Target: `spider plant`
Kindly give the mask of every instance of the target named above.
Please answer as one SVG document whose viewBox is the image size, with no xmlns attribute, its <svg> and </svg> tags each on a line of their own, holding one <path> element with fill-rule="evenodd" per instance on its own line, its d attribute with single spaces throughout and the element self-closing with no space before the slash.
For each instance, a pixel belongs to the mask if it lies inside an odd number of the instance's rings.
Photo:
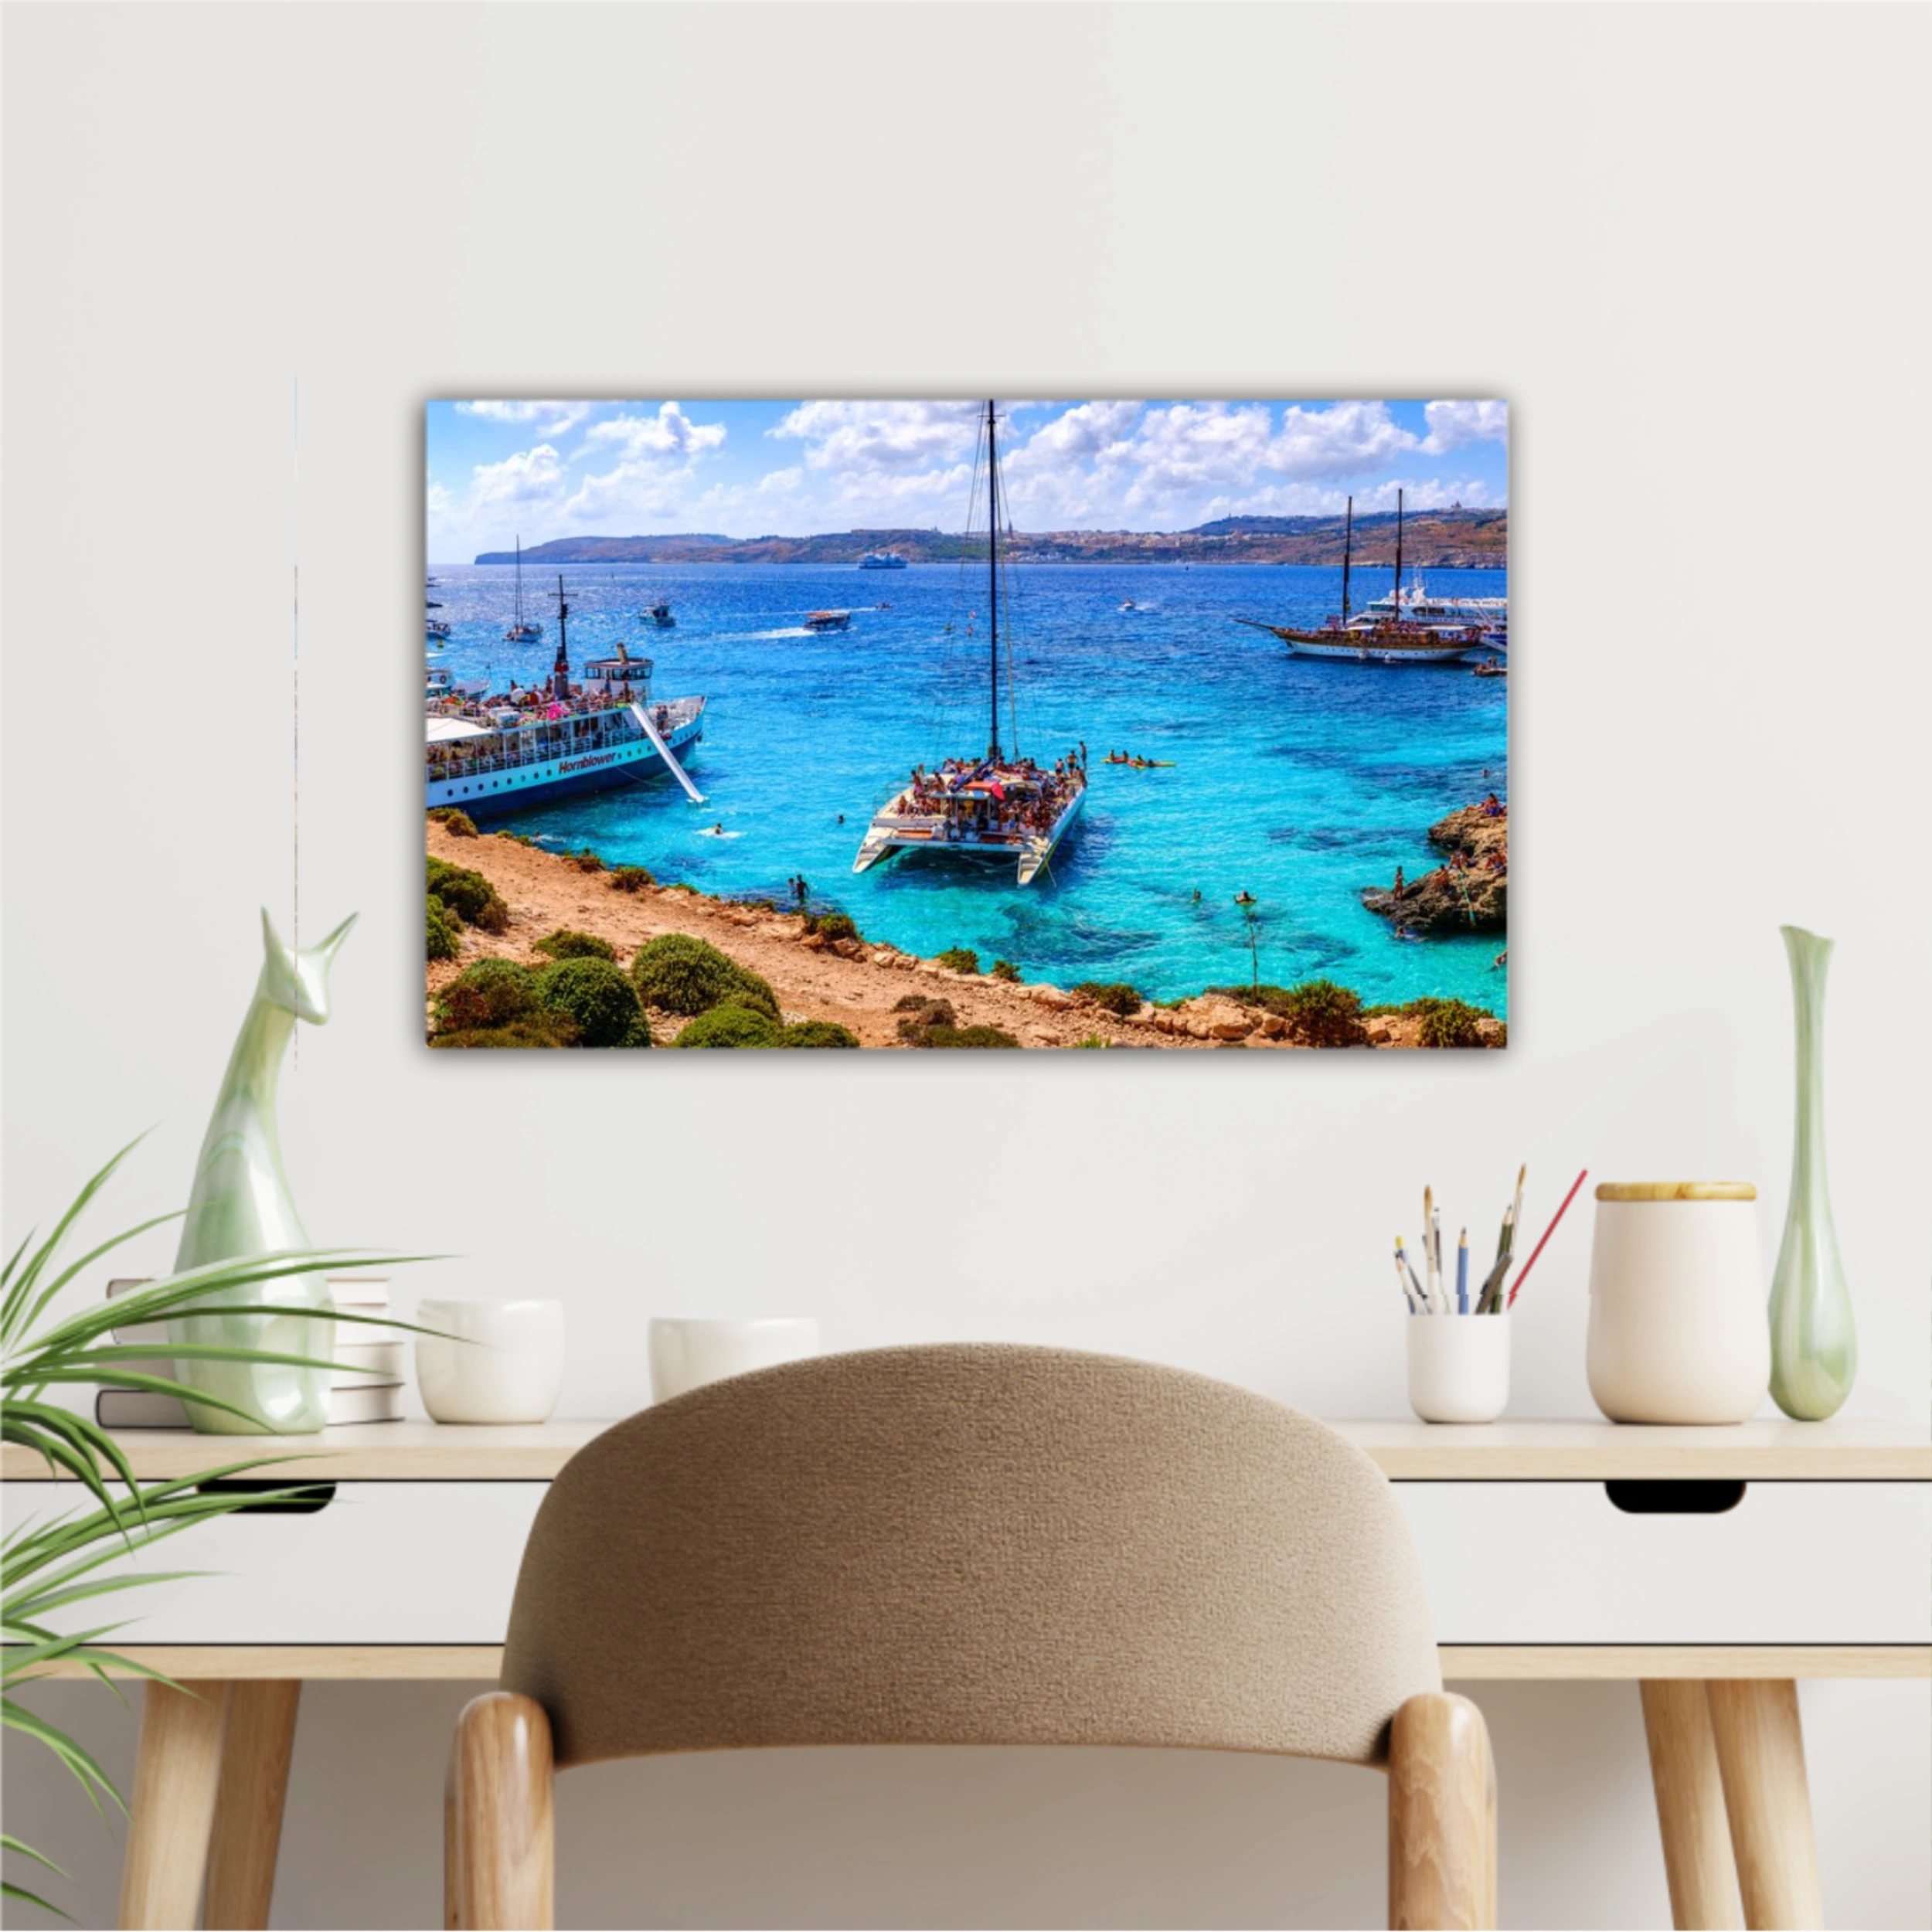
<svg viewBox="0 0 1932 1932">
<path fill-rule="evenodd" d="M 204 1359 L 332 1369 L 334 1363 L 304 1355 L 216 1344 L 115 1344 L 112 1331 L 137 1322 L 236 1311 L 219 1301 L 223 1291 L 342 1265 L 389 1266 L 425 1257 L 331 1248 L 242 1257 L 175 1274 L 128 1295 L 49 1321 L 49 1311 L 63 1290 L 111 1251 L 185 1213 L 159 1215 L 112 1236 L 56 1272 L 60 1252 L 75 1224 L 138 1141 L 121 1150 L 88 1183 L 39 1247 L 30 1233 L 0 1271 L 0 1440 L 27 1448 L 81 1485 L 92 1504 L 9 1530 L 0 1557 L 0 1724 L 41 1743 L 74 1777 L 104 1818 L 109 1802 L 124 1812 L 126 1804 L 99 1763 L 74 1740 L 17 1701 L 17 1691 L 60 1667 L 80 1666 L 105 1684 L 115 1672 L 172 1685 L 166 1676 L 102 1645 L 128 1619 L 62 1633 L 43 1620 L 71 1606 L 203 1573 L 139 1570 L 127 1563 L 155 1544 L 236 1509 L 300 1498 L 304 1486 L 236 1491 L 203 1488 L 287 1458 L 264 1458 L 226 1464 L 170 1481 L 140 1483 L 120 1444 L 90 1417 L 46 1399 L 50 1390 L 75 1385 L 148 1389 L 246 1417 L 228 1401 L 130 1366 L 144 1358 Z M 249 1312 L 406 1328 L 388 1317 L 249 1304 Z M 0 1847 L 66 1877 L 49 1858 L 2 1833 Z M 0 1880 L 0 1896 L 70 1916 L 25 1887 Z"/>
</svg>

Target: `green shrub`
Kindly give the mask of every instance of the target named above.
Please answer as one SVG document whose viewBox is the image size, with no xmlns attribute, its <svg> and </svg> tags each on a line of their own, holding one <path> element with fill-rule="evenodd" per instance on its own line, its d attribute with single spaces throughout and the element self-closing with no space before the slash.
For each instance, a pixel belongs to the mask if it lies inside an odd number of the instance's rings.
<svg viewBox="0 0 1932 1932">
<path fill-rule="evenodd" d="M 429 856 L 427 859 L 427 889 L 464 922 L 485 931 L 499 934 L 508 928 L 509 909 L 483 875 Z"/>
<path fill-rule="evenodd" d="M 605 861 L 594 850 L 587 847 L 568 855 L 570 862 L 586 873 L 600 873 L 606 871 Z"/>
<path fill-rule="evenodd" d="M 1019 1049 L 1021 1043 L 1012 1035 L 991 1025 L 976 1024 L 961 1028 L 941 1025 L 925 1028 L 910 1042 L 917 1047 L 934 1049 Z"/>
<path fill-rule="evenodd" d="M 1290 1038 L 1315 1046 L 1348 1046 L 1364 1044 L 1367 1039 L 1362 1001 L 1357 994 L 1331 981 L 1317 978 L 1287 990 L 1282 1005 L 1274 1008 L 1287 1019 Z"/>
<path fill-rule="evenodd" d="M 825 1021 L 811 1021 L 792 1024 L 783 1029 L 775 1044 L 783 1049 L 858 1049 L 861 1044 L 856 1036 L 841 1025 Z"/>
<path fill-rule="evenodd" d="M 1420 1019 L 1420 1043 L 1423 1047 L 1434 1049 L 1481 1048 L 1485 1043 L 1479 1029 L 1479 1022 L 1490 1016 L 1461 999 L 1427 998 L 1410 1002 L 1403 1010 L 1406 1015 Z"/>
<path fill-rule="evenodd" d="M 436 1049 L 525 1049 L 569 1048 L 577 1043 L 574 1028 L 564 1015 L 539 1013 L 512 1022 L 502 1026 L 440 1032 L 430 1038 L 429 1046 Z"/>
<path fill-rule="evenodd" d="M 469 815 L 460 808 L 445 806 L 429 809 L 427 815 L 429 819 L 443 825 L 450 835 L 455 837 L 474 837 L 478 835 L 476 825 Z"/>
<path fill-rule="evenodd" d="M 842 940 L 859 940 L 862 937 L 854 920 L 844 912 L 835 910 L 806 916 L 805 930 L 832 941 Z"/>
<path fill-rule="evenodd" d="M 1013 983 L 1019 982 L 1022 976 L 1019 969 L 1013 962 L 1005 959 L 997 959 L 989 970 L 991 977 L 1001 981 Z"/>
<path fill-rule="evenodd" d="M 775 1048 L 781 1042 L 781 1029 L 764 1014 L 734 1003 L 717 1005 L 691 1020 L 672 1043 L 676 1048 L 706 1050 Z"/>
<path fill-rule="evenodd" d="M 619 1044 L 621 1049 L 637 1049 L 655 1048 L 656 1043 L 648 1015 L 640 1011 Z"/>
<path fill-rule="evenodd" d="M 1109 1049 L 1112 1043 L 1104 1037 L 1097 1036 L 1089 1036 L 1076 1043 L 1073 1050 L 1090 1049 Z"/>
<path fill-rule="evenodd" d="M 920 1036 L 934 1027 L 954 1028 L 957 1019 L 955 1010 L 948 1000 L 910 993 L 896 1002 L 893 1010 L 903 1015 L 896 1025 L 900 1036 L 914 1044 L 923 1043 Z"/>
<path fill-rule="evenodd" d="M 954 947 L 941 951 L 935 956 L 937 964 L 947 970 L 964 974 L 977 974 L 980 969 L 977 952 L 970 948 Z"/>
<path fill-rule="evenodd" d="M 607 883 L 612 889 L 634 893 L 650 886 L 655 883 L 653 874 L 646 868 L 634 865 L 623 865 L 610 870 Z"/>
<path fill-rule="evenodd" d="M 641 1011 L 636 992 L 621 969 L 610 961 L 595 957 L 569 957 L 543 970 L 536 978 L 536 996 L 546 1010 L 565 1014 L 576 1025 L 584 1047 L 606 1047 L 621 1045 Z"/>
<path fill-rule="evenodd" d="M 556 960 L 590 958 L 614 962 L 617 956 L 614 948 L 606 940 L 594 934 L 568 928 L 556 930 L 535 941 L 535 948 Z"/>
<path fill-rule="evenodd" d="M 688 935 L 668 933 L 649 941 L 638 950 L 630 967 L 633 981 L 643 1004 L 680 1015 L 699 1015 L 730 998 L 777 1021 L 778 1009 L 776 996 L 768 983 L 705 941 Z"/>
<path fill-rule="evenodd" d="M 459 956 L 458 926 L 440 899 L 432 894 L 427 897 L 427 959 L 430 961 L 453 959 Z"/>
<path fill-rule="evenodd" d="M 466 1031 L 502 1027 L 536 1014 L 539 1006 L 535 976 L 527 968 L 512 961 L 490 957 L 474 962 L 447 986 L 437 1000 L 436 1012 L 440 1031 Z"/>
<path fill-rule="evenodd" d="M 1142 1002 L 1141 994 L 1132 985 L 1121 982 L 1080 982 L 1070 989 L 1074 996 L 1117 1016 L 1125 1017 L 1138 1012 Z"/>
</svg>

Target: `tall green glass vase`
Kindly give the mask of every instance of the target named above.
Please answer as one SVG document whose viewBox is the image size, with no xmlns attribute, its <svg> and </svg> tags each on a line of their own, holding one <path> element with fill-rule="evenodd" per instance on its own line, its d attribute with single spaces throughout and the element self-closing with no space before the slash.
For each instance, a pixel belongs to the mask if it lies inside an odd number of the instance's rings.
<svg viewBox="0 0 1932 1932">
<path fill-rule="evenodd" d="M 1796 1023 L 1796 1111 L 1790 1201 L 1771 1291 L 1772 1396 L 1785 1413 L 1798 1420 L 1822 1420 L 1838 1411 L 1856 1379 L 1857 1348 L 1854 1318 L 1838 1249 L 1828 1194 L 1824 1135 L 1822 1040 L 1827 974 L 1834 942 L 1795 927 L 1781 927 L 1792 975 Z"/>
</svg>

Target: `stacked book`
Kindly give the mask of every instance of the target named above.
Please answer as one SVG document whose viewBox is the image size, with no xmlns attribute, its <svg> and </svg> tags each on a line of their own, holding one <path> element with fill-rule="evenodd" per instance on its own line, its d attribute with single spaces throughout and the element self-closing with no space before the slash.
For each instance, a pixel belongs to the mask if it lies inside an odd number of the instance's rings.
<svg viewBox="0 0 1932 1932">
<path fill-rule="evenodd" d="M 405 1342 L 390 1331 L 363 1321 L 329 1324 L 336 1369 L 330 1384 L 328 1423 L 333 1426 L 398 1420 L 403 1415 Z M 190 1428 L 187 1405 L 181 1399 L 153 1390 L 105 1388 L 96 1397 L 96 1419 L 110 1430 Z M 325 1277 L 335 1307 L 361 1318 L 384 1315 L 389 1308 L 387 1279 L 372 1276 L 332 1275 Z M 165 1346 L 167 1338 L 165 1320 L 117 1327 L 114 1338 L 121 1344 Z M 162 1357 L 128 1360 L 124 1366 L 131 1372 L 174 1380 L 172 1361 Z M 147 1278 L 121 1278 L 109 1282 L 107 1294 L 113 1300 L 151 1284 Z"/>
</svg>

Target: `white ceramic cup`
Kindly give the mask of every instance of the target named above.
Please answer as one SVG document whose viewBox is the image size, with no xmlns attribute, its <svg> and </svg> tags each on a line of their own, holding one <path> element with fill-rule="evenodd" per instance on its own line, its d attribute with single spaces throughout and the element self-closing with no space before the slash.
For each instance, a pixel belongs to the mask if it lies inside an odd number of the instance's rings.
<svg viewBox="0 0 1932 1932">
<path fill-rule="evenodd" d="M 661 1403 L 713 1382 L 818 1353 L 818 1324 L 811 1318 L 766 1318 L 744 1319 L 652 1319 L 648 1340 L 653 1400 Z"/>
<path fill-rule="evenodd" d="M 1403 1318 L 1407 1336 L 1408 1399 L 1416 1414 L 1426 1423 L 1480 1423 L 1493 1420 L 1504 1412 L 1509 1397 L 1511 1318 L 1507 1314 L 1457 1315 L 1420 1314 Z"/>
<path fill-rule="evenodd" d="M 431 1417 L 444 1423 L 535 1423 L 546 1420 L 556 1406 L 564 1362 L 563 1304 L 555 1300 L 437 1299 L 421 1301 L 415 1320 L 422 1327 L 442 1332 L 414 1338 L 418 1387 Z"/>
</svg>

